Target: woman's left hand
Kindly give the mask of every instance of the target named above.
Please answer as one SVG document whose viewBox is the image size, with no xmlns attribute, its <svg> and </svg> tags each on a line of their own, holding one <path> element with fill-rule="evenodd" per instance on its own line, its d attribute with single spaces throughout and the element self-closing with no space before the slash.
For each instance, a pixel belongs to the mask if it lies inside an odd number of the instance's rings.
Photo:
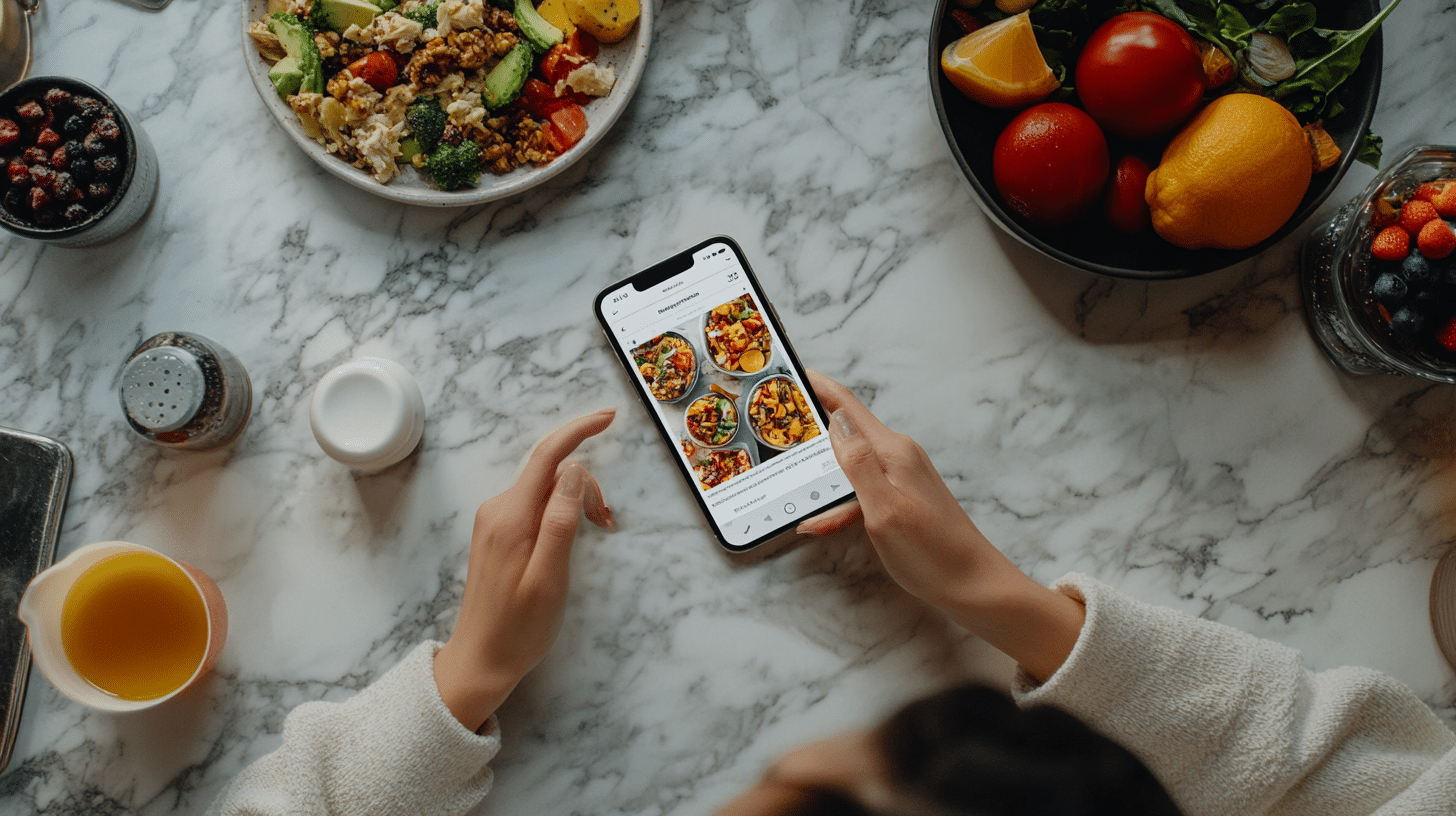
<svg viewBox="0 0 1456 816">
<path fill-rule="evenodd" d="M 609 427 L 615 415 L 614 407 L 571 421 L 541 440 L 513 487 L 482 504 L 476 513 L 466 585 L 456 629 L 435 658 L 434 675 L 442 699 L 457 719 L 470 730 L 477 731 L 522 679 L 545 655 L 556 638 L 568 593 L 570 552 L 582 512 L 599 527 L 613 528 L 615 523 L 595 479 L 579 464 L 564 461 L 582 442 Z"/>
</svg>

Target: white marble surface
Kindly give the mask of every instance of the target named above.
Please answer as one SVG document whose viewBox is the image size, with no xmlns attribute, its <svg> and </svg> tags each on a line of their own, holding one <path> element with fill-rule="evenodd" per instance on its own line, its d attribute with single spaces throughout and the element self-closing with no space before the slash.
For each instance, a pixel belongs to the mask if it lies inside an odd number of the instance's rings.
<svg viewBox="0 0 1456 816">
<path fill-rule="evenodd" d="M 278 745 L 282 717 L 298 702 L 349 697 L 425 637 L 444 637 L 456 612 L 473 506 L 504 487 L 533 440 L 566 418 L 612 403 L 623 407 L 616 427 L 584 451 L 622 524 L 618 533 L 584 532 L 577 545 L 569 619 L 552 654 L 507 703 L 497 786 L 481 813 L 695 814 L 724 801 L 785 747 L 872 720 L 920 692 L 975 672 L 1003 677 L 1007 665 L 895 588 L 858 535 L 808 545 L 764 561 L 733 561 L 718 550 L 593 321 L 589 302 L 605 284 L 715 232 L 741 241 L 806 362 L 851 384 L 887 422 L 920 439 L 985 532 L 1039 580 L 1081 569 L 1147 600 L 1180 608 L 1303 648 L 1311 668 L 1366 664 L 1393 673 L 1449 718 L 1456 709 L 1456 685 L 1429 632 L 1427 592 L 1435 560 L 1456 537 L 1456 391 L 1405 380 L 1343 377 L 1324 362 L 1306 331 L 1291 262 L 1308 225 L 1256 261 L 1190 281 L 1146 284 L 1103 280 L 1047 261 L 1001 234 L 978 211 L 951 161 L 931 112 L 926 74 L 929 1 L 747 0 L 660 3 L 651 61 L 635 102 L 596 153 L 540 190 L 507 202 L 464 211 L 424 211 L 375 200 L 322 173 L 268 119 L 243 70 L 235 7 L 221 0 L 178 0 L 158 14 L 108 0 L 46 1 L 36 20 L 36 74 L 70 74 L 98 84 L 140 118 L 162 156 L 161 196 L 142 229 L 102 250 L 55 250 L 17 239 L 0 242 L 0 423 L 64 439 L 77 463 L 59 552 L 113 537 L 154 545 L 215 575 L 229 600 L 233 628 L 215 678 L 156 711 L 122 717 L 85 712 L 33 675 L 14 760 L 0 780 L 0 813 L 198 813 L 242 766 Z M 161 330 L 197 330 L 233 350 L 253 375 L 257 401 L 247 434 L 223 454 L 167 455 L 129 435 L 115 397 L 120 364 L 133 345 Z M 308 430 L 310 388 L 331 366 L 366 353 L 392 357 L 416 372 L 430 411 L 421 452 L 385 474 L 357 479 L 321 453 Z M 1456 74 L 1456 14 L 1448 4 L 1408 2 L 1386 23 L 1384 88 L 1374 122 L 1391 156 L 1409 143 L 1454 141 L 1450 86 L 1434 78 Z M 1357 164 L 1326 209 L 1361 190 L 1374 171 Z"/>
</svg>

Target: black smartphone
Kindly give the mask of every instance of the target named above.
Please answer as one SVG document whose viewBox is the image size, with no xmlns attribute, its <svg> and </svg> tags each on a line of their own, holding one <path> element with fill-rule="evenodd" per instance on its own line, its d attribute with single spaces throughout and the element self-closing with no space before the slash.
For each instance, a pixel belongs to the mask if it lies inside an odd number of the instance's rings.
<svg viewBox="0 0 1456 816">
<path fill-rule="evenodd" d="M 812 390 L 779 320 L 736 241 L 717 235 L 605 288 L 593 306 L 610 344 L 628 374 L 721 545 L 732 552 L 746 551 L 777 537 L 818 512 L 849 500 L 854 492 L 837 463 L 827 433 L 827 415 Z"/>
</svg>

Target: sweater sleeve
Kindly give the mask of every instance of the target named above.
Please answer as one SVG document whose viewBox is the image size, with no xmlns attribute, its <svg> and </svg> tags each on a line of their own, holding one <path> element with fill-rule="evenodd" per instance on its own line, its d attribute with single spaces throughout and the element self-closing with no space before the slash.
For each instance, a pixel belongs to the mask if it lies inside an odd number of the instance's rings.
<svg viewBox="0 0 1456 816">
<path fill-rule="evenodd" d="M 1068 575 L 1055 588 L 1087 604 L 1086 622 L 1068 661 L 1043 685 L 1019 671 L 1013 691 L 1020 705 L 1057 705 L 1140 757 L 1188 816 L 1238 813 L 1286 816 L 1333 816 L 1456 813 L 1456 736 L 1405 686 L 1385 674 L 1366 668 L 1342 668 L 1315 674 L 1304 669 L 1297 650 L 1182 613 L 1137 602 L 1083 575 Z"/>
<path fill-rule="evenodd" d="M 441 644 L 432 641 L 422 644 L 365 690 L 343 703 L 310 702 L 296 707 L 284 721 L 283 746 L 247 767 L 225 790 L 209 811 L 209 816 L 239 816 L 379 814 L 462 814 L 477 804 L 491 788 L 492 772 L 487 765 L 499 749 L 500 739 L 496 718 L 489 719 L 479 735 L 468 731 L 456 720 L 440 698 L 433 674 L 433 660 Z"/>
</svg>

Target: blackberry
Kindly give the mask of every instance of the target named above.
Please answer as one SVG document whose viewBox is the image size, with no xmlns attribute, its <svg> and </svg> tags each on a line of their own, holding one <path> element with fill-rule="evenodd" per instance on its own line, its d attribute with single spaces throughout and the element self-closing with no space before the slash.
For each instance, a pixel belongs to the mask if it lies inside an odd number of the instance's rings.
<svg viewBox="0 0 1456 816">
<path fill-rule="evenodd" d="M 61 133 L 65 136 L 69 138 L 78 140 L 84 137 L 90 130 L 88 120 L 78 114 L 73 114 L 65 119 L 62 123 L 61 128 Z"/>
<path fill-rule="evenodd" d="M 74 225 L 79 224 L 87 220 L 91 217 L 90 211 L 85 207 L 78 203 L 74 203 L 66 207 L 63 213 L 63 217 L 67 223 Z"/>
<path fill-rule="evenodd" d="M 71 154 L 69 172 L 77 179 L 83 181 L 89 181 L 94 175 L 92 164 L 91 160 L 82 153 Z"/>
<path fill-rule="evenodd" d="M 28 197 L 24 190 L 12 187 L 3 195 L 3 205 L 6 210 L 16 217 L 23 217 L 29 212 Z"/>
<path fill-rule="evenodd" d="M 88 120 L 94 120 L 106 115 L 109 111 L 106 105 L 98 100 L 88 97 L 75 97 L 74 102 L 78 115 Z"/>
</svg>

